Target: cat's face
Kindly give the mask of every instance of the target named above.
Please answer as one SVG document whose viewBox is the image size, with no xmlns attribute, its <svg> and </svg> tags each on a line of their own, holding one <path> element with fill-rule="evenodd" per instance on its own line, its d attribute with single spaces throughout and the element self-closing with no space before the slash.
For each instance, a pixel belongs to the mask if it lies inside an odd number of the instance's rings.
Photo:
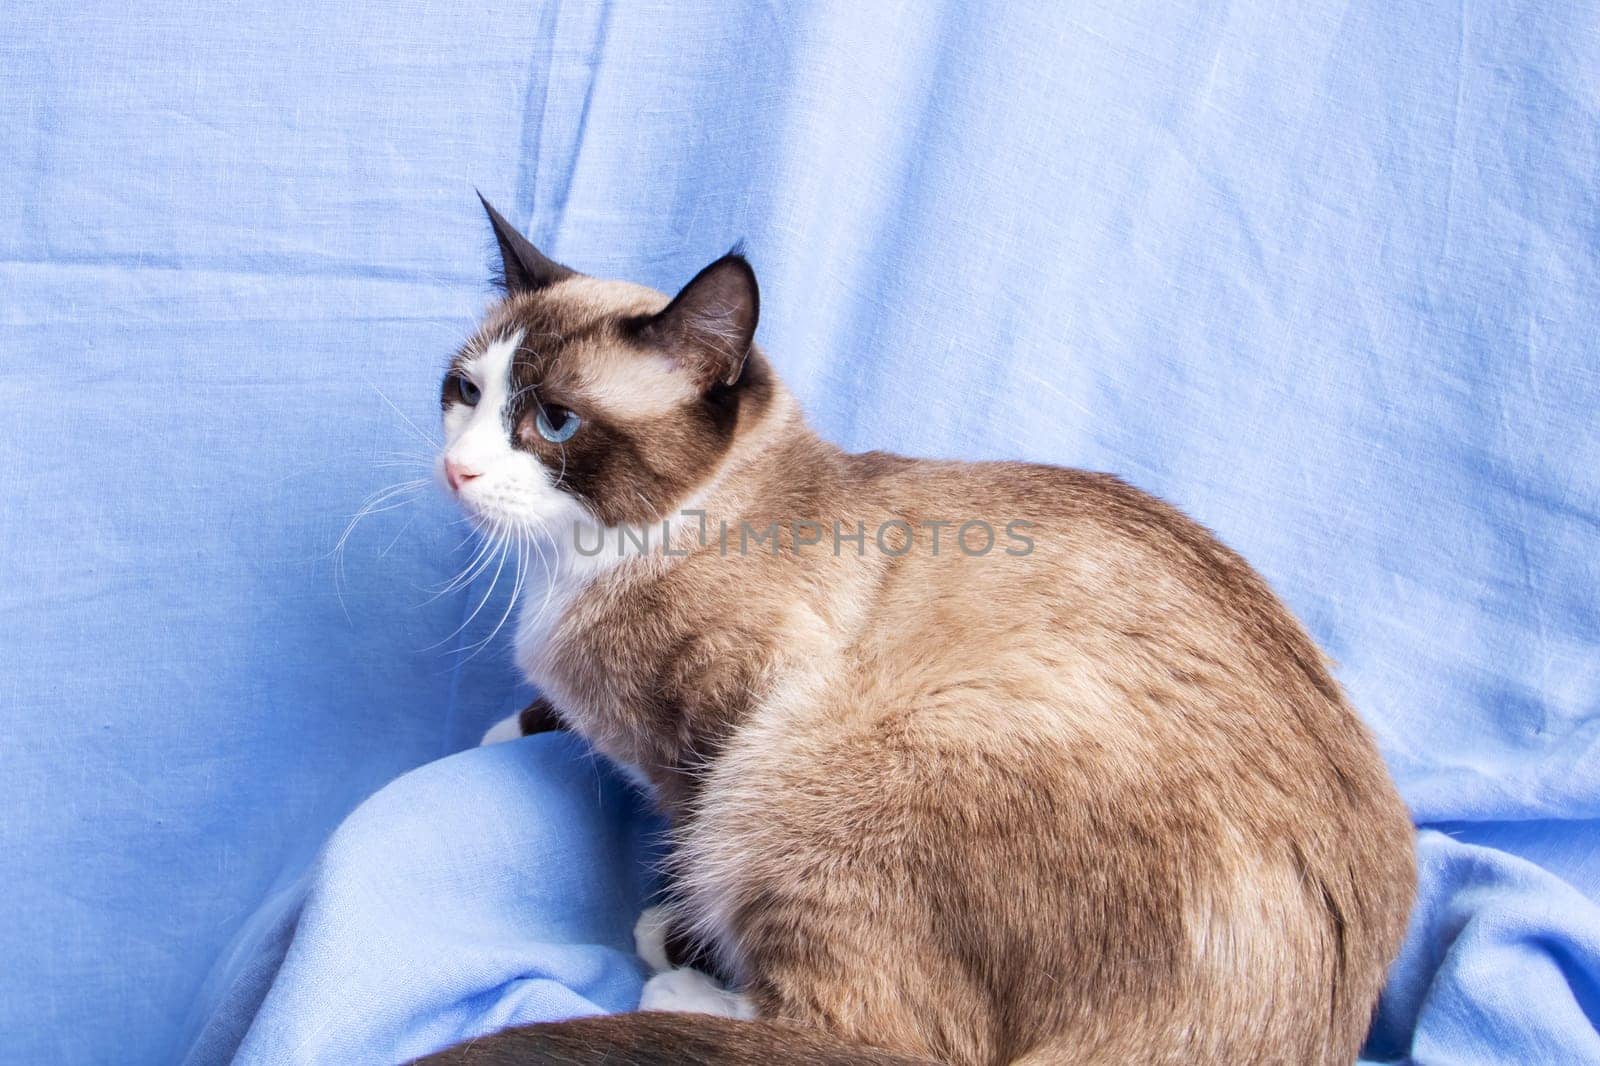
<svg viewBox="0 0 1600 1066">
<path fill-rule="evenodd" d="M 471 514 L 500 533 L 562 536 L 575 522 L 608 527 L 653 522 L 682 505 L 711 474 L 730 446 L 744 411 L 767 400 L 771 379 L 752 342 L 759 304 L 754 275 L 742 256 L 730 255 L 705 268 L 674 300 L 646 287 L 582 276 L 547 260 L 489 207 L 504 262 L 506 295 L 453 360 L 441 386 L 444 447 L 438 463 L 441 476 Z"/>
</svg>

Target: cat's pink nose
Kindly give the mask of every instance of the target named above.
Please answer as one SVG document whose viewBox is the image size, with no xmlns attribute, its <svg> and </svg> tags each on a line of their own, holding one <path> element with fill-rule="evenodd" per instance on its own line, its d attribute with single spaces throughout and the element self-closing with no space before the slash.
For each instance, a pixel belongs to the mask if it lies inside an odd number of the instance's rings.
<svg viewBox="0 0 1600 1066">
<path fill-rule="evenodd" d="M 470 470 L 455 461 L 447 459 L 444 464 L 446 479 L 453 491 L 459 492 L 461 488 L 465 483 L 478 477 L 479 473 Z"/>
</svg>

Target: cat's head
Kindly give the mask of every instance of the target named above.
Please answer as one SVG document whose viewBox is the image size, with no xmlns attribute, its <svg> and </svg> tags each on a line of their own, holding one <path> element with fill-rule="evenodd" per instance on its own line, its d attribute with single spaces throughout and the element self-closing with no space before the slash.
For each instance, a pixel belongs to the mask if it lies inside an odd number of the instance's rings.
<svg viewBox="0 0 1600 1066">
<path fill-rule="evenodd" d="M 652 523 L 686 504 L 714 473 L 738 436 L 772 399 L 776 385 L 753 341 L 760 306 L 756 277 L 737 250 L 708 265 L 673 298 L 643 286 L 589 277 L 549 260 L 485 201 L 501 255 L 503 297 L 452 361 L 441 388 L 444 446 L 439 462 L 440 475 L 475 518 L 503 532 L 559 535 L 575 522 L 609 527 Z"/>
</svg>

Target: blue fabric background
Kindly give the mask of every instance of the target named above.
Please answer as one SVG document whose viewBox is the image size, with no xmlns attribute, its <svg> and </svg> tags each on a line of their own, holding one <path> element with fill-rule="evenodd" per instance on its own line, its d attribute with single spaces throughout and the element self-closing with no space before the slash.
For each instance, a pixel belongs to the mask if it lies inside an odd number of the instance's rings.
<svg viewBox="0 0 1600 1066">
<path fill-rule="evenodd" d="M 1032 458 L 1116 471 L 1193 512 L 1260 567 L 1336 658 L 1421 824 L 1423 897 L 1370 1053 L 1425 1062 L 1600 1061 L 1600 438 L 1600 7 L 1561 0 L 920 3 L 245 3 L 207 11 L 173 0 L 7 5 L 0 47 L 0 740 L 0 1061 L 84 1063 L 219 1059 L 241 1044 L 243 1061 L 382 1061 L 505 1021 L 629 1005 L 639 978 L 625 952 L 647 827 L 620 786 L 564 738 L 536 738 L 434 764 L 381 792 L 311 861 L 343 816 L 399 773 L 462 748 L 525 695 L 483 618 L 438 648 L 486 588 L 427 599 L 464 561 L 454 514 L 434 492 L 403 495 L 355 528 L 339 566 L 329 552 L 369 493 L 422 474 L 440 367 L 487 297 L 477 185 L 550 251 L 578 268 L 672 287 L 742 236 L 764 280 L 762 341 L 826 434 L 845 444 L 929 455 Z"/>
</svg>

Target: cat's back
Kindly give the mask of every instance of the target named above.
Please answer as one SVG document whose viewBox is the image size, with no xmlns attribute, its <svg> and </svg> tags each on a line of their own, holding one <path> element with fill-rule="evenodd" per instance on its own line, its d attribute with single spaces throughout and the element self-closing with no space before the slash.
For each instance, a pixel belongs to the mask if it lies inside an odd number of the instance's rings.
<svg viewBox="0 0 1600 1066">
<path fill-rule="evenodd" d="M 900 707 L 952 743 L 958 737 L 980 750 L 1010 743 L 1067 753 L 1077 768 L 1086 750 L 1099 760 L 1093 769 L 1101 784 L 1125 771 L 1132 787 L 1161 793 L 1173 807 L 1214 805 L 1196 817 L 1214 823 L 1238 822 L 1284 841 L 1353 838 L 1389 879 L 1410 880 L 1410 823 L 1370 735 L 1330 672 L 1329 662 L 1289 609 L 1247 562 L 1181 511 L 1109 474 L 1035 464 L 868 460 L 879 472 L 875 489 L 889 512 L 948 520 L 955 539 L 936 554 L 928 542 L 896 559 L 880 582 L 873 627 L 864 629 L 852 677 L 865 706 Z"/>
<path fill-rule="evenodd" d="M 825 936 L 845 971 L 881 969 L 884 941 L 905 947 L 896 992 L 905 1017 L 943 1018 L 933 1039 L 960 1061 L 1001 1060 L 1067 1032 L 1078 1054 L 1096 1033 L 1108 1062 L 1136 1053 L 1150 1060 L 1335 1061 L 1352 1056 L 1402 930 L 1411 890 L 1410 826 L 1370 738 L 1334 683 L 1317 648 L 1261 579 L 1236 555 L 1176 510 L 1109 476 L 1036 465 L 937 463 L 871 455 L 852 458 L 839 509 L 906 524 L 925 535 L 875 563 L 865 626 L 805 684 L 779 696 L 733 746 L 709 813 L 720 848 L 737 847 L 748 864 L 744 891 L 790 894 L 813 880 L 821 897 L 868 895 L 881 903 L 872 915 L 840 915 Z M 759 952 L 792 917 L 782 905 L 746 912 L 742 938 Z M 1259 1035 L 1260 1060 L 1231 1040 L 1242 1031 Z M 767 961 L 776 999 L 785 1000 L 783 968 Z M 934 551 L 927 523 L 942 523 L 944 550 Z"/>
<path fill-rule="evenodd" d="M 1324 707 L 1337 719 L 1349 715 L 1320 649 L 1257 572 L 1209 531 L 1172 506 L 1110 474 L 1040 464 L 912 460 L 870 453 L 858 457 L 852 489 L 857 508 L 899 518 L 915 531 L 913 543 L 891 558 L 877 582 L 883 612 L 933 620 L 936 631 L 918 631 L 915 637 L 941 644 L 991 644 L 990 650 L 1028 645 L 1051 659 L 1074 652 L 1085 667 L 1115 668 L 1131 677 L 1157 668 L 1177 685 L 1192 681 L 1225 689 L 1236 698 L 1246 693 Z M 891 639 L 907 627 L 879 626 Z"/>
</svg>

